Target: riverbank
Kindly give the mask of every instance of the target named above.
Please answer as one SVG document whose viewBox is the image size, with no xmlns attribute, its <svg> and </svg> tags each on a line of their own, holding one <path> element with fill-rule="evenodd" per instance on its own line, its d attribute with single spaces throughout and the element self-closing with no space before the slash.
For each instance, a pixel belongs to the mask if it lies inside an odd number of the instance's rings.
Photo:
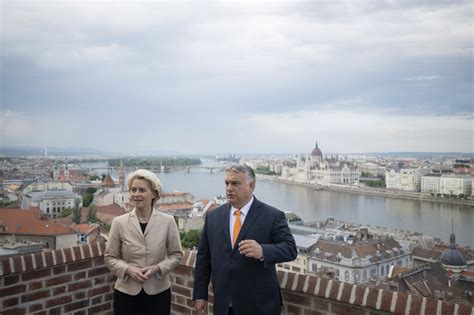
<svg viewBox="0 0 474 315">
<path fill-rule="evenodd" d="M 469 206 L 474 207 L 474 200 L 456 199 L 450 199 L 432 196 L 416 192 L 412 192 L 388 190 L 380 188 L 360 187 L 356 186 L 338 185 L 325 186 L 306 183 L 296 182 L 295 181 L 282 179 L 275 176 L 271 176 L 259 174 L 256 175 L 258 179 L 269 180 L 288 184 L 311 188 L 315 190 L 323 190 L 344 192 L 358 194 L 381 196 L 398 199 L 414 200 L 425 201 L 449 204 Z"/>
</svg>

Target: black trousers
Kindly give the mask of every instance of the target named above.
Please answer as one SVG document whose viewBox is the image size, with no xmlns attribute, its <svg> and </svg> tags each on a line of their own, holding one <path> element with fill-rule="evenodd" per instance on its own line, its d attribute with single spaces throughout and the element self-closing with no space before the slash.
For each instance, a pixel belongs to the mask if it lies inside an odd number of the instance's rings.
<svg viewBox="0 0 474 315">
<path fill-rule="evenodd" d="M 162 292 L 156 295 L 149 295 L 145 293 L 143 289 L 138 295 L 134 296 L 126 294 L 117 290 L 114 290 L 114 315 L 169 315 L 171 306 L 171 290 L 169 289 Z"/>
</svg>

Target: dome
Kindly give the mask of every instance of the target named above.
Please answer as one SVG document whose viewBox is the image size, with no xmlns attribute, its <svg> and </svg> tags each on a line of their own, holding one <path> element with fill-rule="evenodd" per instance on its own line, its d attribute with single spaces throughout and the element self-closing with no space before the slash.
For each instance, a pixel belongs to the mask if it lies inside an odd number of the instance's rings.
<svg viewBox="0 0 474 315">
<path fill-rule="evenodd" d="M 440 257 L 440 260 L 443 265 L 450 266 L 457 266 L 459 267 L 466 266 L 466 261 L 463 255 L 457 248 L 455 242 L 455 235 L 451 233 L 450 240 L 450 244 L 448 249 L 446 249 Z"/>
<path fill-rule="evenodd" d="M 321 151 L 318 147 L 317 141 L 315 147 L 312 151 L 311 154 L 311 156 L 315 157 L 314 156 L 322 157 L 320 156 L 322 156 L 322 152 Z"/>
</svg>

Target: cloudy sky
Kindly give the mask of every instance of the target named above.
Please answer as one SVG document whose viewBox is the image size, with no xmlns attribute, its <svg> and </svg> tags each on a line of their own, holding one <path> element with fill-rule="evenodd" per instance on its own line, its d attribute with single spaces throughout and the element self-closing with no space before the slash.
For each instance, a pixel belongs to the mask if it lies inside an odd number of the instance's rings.
<svg viewBox="0 0 474 315">
<path fill-rule="evenodd" d="M 1 0 L 1 79 L 0 140 L 2 145 L 95 148 L 111 152 L 136 153 L 155 151 L 176 151 L 185 153 L 228 152 L 285 153 L 310 151 L 317 140 L 323 152 L 446 151 L 473 152 L 473 6 L 471 1 L 383 1 L 379 0 L 317 1 L 185 1 L 16 1 Z"/>
</svg>

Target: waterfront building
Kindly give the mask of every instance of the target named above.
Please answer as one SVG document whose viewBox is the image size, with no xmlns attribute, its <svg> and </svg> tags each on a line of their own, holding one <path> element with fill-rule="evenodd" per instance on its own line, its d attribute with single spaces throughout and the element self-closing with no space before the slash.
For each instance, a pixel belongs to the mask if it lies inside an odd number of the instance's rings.
<svg viewBox="0 0 474 315">
<path fill-rule="evenodd" d="M 317 142 L 310 154 L 306 154 L 304 158 L 301 154 L 297 155 L 295 168 L 287 164 L 282 166 L 280 179 L 316 185 L 326 185 L 338 184 L 349 185 L 359 183 L 360 173 L 359 167 L 347 161 L 339 161 L 338 157 L 324 158 L 321 150 Z"/>
<path fill-rule="evenodd" d="M 429 174 L 422 176 L 421 181 L 421 192 L 433 194 L 439 194 L 440 192 L 440 180 L 441 176 L 440 172 L 435 174 Z"/>
<path fill-rule="evenodd" d="M 443 175 L 440 179 L 440 193 L 444 195 L 454 195 L 458 196 L 460 195 L 469 196 L 472 191 L 472 177 L 468 175 Z"/>
<path fill-rule="evenodd" d="M 420 192 L 421 190 L 421 179 L 423 175 L 428 173 L 430 171 L 427 169 L 414 169 L 402 168 L 394 167 L 390 171 L 386 171 L 385 180 L 387 189 L 399 190 L 403 191 Z"/>
<path fill-rule="evenodd" d="M 360 164 L 359 162 L 359 167 L 361 174 L 364 173 L 374 177 L 381 177 L 385 176 L 386 168 L 386 167 L 380 165 L 375 163 L 369 162 L 361 162 Z"/>
<path fill-rule="evenodd" d="M 341 162 L 339 165 L 335 166 L 316 169 L 313 173 L 314 173 L 317 179 L 317 184 L 325 185 L 336 184 L 353 184 L 358 183 L 360 176 L 360 172 L 357 167 L 346 162 Z"/>
</svg>

